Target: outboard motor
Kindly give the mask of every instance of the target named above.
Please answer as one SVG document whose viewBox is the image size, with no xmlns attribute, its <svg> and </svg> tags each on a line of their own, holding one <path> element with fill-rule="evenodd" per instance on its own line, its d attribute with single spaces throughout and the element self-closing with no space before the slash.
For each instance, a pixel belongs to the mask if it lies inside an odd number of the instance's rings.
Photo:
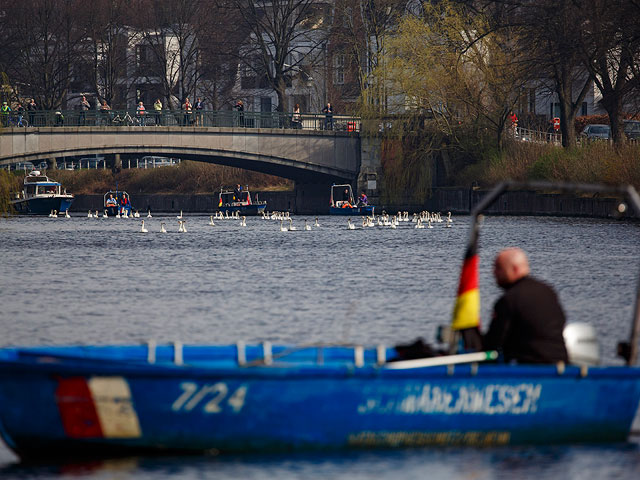
<svg viewBox="0 0 640 480">
<path fill-rule="evenodd" d="M 563 331 L 563 335 L 570 363 L 576 365 L 583 366 L 591 366 L 600 364 L 600 354 L 598 341 L 596 331 L 594 327 L 586 323 L 578 322 L 566 325 Z"/>
</svg>

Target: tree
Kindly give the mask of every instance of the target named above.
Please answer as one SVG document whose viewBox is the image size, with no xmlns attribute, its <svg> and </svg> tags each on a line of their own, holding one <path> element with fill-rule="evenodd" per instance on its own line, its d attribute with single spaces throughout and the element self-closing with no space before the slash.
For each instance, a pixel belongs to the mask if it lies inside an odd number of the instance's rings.
<svg viewBox="0 0 640 480">
<path fill-rule="evenodd" d="M 387 82 L 384 76 L 386 43 L 397 27 L 399 19 L 405 11 L 406 3 L 398 0 L 337 0 L 335 7 L 335 13 L 330 44 L 330 57 L 342 56 L 345 60 L 342 67 L 348 70 L 346 74 L 355 80 L 355 89 L 342 88 L 345 92 L 361 99 L 364 114 L 371 105 L 378 115 L 386 113 L 387 107 Z M 377 69 L 378 75 L 373 74 Z"/>
<path fill-rule="evenodd" d="M 611 128 L 611 137 L 616 145 L 622 144 L 625 139 L 622 126 L 622 114 L 625 104 L 633 94 L 638 94 L 640 85 L 640 29 L 637 19 L 640 14 L 640 6 L 632 0 L 593 0 L 587 8 L 581 11 L 580 21 L 583 26 L 579 44 L 582 49 L 584 64 L 602 95 L 601 104 L 608 114 Z M 635 6 L 636 15 L 631 14 Z"/>
<path fill-rule="evenodd" d="M 27 95 L 34 97 L 41 108 L 51 110 L 59 108 L 65 100 L 73 77 L 71 66 L 84 35 L 83 29 L 78 27 L 79 23 L 78 11 L 81 11 L 82 2 L 75 0 L 28 0 L 17 2 L 6 0 L 0 4 L 0 10 L 4 13 L 0 25 L 2 36 L 2 46 L 0 50 L 0 67 L 8 76 L 10 81 L 20 96 Z"/>
<path fill-rule="evenodd" d="M 589 8 L 590 2 L 583 2 L 576 0 L 470 0 L 466 2 L 487 15 L 494 31 L 511 30 L 517 33 L 519 41 L 511 45 L 513 62 L 523 64 L 523 70 L 530 72 L 531 81 L 543 83 L 548 80 L 549 89 L 558 95 L 563 146 L 570 147 L 575 145 L 576 137 L 574 126 L 575 118 L 589 89 L 592 88 L 592 79 L 584 66 L 583 50 L 578 46 L 583 26 L 578 20 L 582 9 Z"/>
<path fill-rule="evenodd" d="M 397 35 L 391 40 L 387 63 L 389 72 L 384 73 L 397 103 L 394 108 L 429 116 L 440 131 L 460 145 L 465 142 L 455 137 L 462 131 L 480 140 L 485 136 L 484 132 L 492 132 L 497 144 L 501 145 L 509 112 L 516 102 L 528 78 L 522 73 L 520 64 L 512 62 L 511 50 L 515 40 L 508 30 L 492 31 L 486 19 L 482 14 L 472 13 L 455 2 L 443 1 L 436 4 L 425 4 L 419 16 L 408 16 L 401 21 Z"/>
<path fill-rule="evenodd" d="M 240 27 L 251 33 L 250 37 L 239 51 L 243 68 L 253 72 L 258 80 L 263 79 L 276 93 L 278 101 L 277 112 L 289 111 L 286 93 L 286 89 L 292 77 L 298 74 L 306 65 L 315 64 L 321 57 L 326 43 L 325 8 L 313 0 L 232 0 L 233 4 L 240 14 Z"/>
</svg>

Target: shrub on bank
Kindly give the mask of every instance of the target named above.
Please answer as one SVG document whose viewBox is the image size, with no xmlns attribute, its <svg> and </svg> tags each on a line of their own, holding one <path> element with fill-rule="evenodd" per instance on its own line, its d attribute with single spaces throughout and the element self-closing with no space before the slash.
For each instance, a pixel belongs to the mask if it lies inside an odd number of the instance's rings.
<svg viewBox="0 0 640 480">
<path fill-rule="evenodd" d="M 77 194 L 101 194 L 117 187 L 130 193 L 167 194 L 175 193 L 184 194 L 209 194 L 219 191 L 221 186 L 232 186 L 238 183 L 249 186 L 251 190 L 285 190 L 293 188 L 292 182 L 286 179 L 256 172 L 252 172 L 232 167 L 188 161 L 183 161 L 178 166 L 149 169 L 123 169 L 119 172 L 114 174 L 109 170 L 49 171 L 49 175 L 62 183 L 68 191 Z"/>
<path fill-rule="evenodd" d="M 493 185 L 505 179 L 524 180 L 532 179 L 554 181 L 566 181 L 586 183 L 630 184 L 640 188 L 640 145 L 624 145 L 616 151 L 613 146 L 605 142 L 593 142 L 583 146 L 568 150 L 554 145 L 527 143 L 512 143 L 501 152 L 495 154 L 462 171 L 456 178 L 458 184 L 466 185 L 476 182 L 484 186 Z"/>
</svg>

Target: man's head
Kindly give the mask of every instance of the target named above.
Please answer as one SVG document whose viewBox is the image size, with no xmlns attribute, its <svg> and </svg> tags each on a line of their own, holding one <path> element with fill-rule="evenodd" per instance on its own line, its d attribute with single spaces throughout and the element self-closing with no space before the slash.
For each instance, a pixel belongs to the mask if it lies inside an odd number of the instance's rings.
<svg viewBox="0 0 640 480">
<path fill-rule="evenodd" d="M 504 289 L 530 273 L 529 263 L 526 255 L 524 251 L 518 248 L 508 248 L 501 251 L 496 257 L 494 264 L 494 274 L 497 284 Z"/>
</svg>

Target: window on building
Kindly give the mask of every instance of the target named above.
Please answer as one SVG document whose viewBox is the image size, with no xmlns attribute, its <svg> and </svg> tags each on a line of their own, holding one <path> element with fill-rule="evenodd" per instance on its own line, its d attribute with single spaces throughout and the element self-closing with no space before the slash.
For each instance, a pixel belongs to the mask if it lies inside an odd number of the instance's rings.
<svg viewBox="0 0 640 480">
<path fill-rule="evenodd" d="M 344 76 L 345 58 L 345 54 L 339 54 L 334 57 L 334 84 L 340 85 L 344 84 Z"/>
</svg>

